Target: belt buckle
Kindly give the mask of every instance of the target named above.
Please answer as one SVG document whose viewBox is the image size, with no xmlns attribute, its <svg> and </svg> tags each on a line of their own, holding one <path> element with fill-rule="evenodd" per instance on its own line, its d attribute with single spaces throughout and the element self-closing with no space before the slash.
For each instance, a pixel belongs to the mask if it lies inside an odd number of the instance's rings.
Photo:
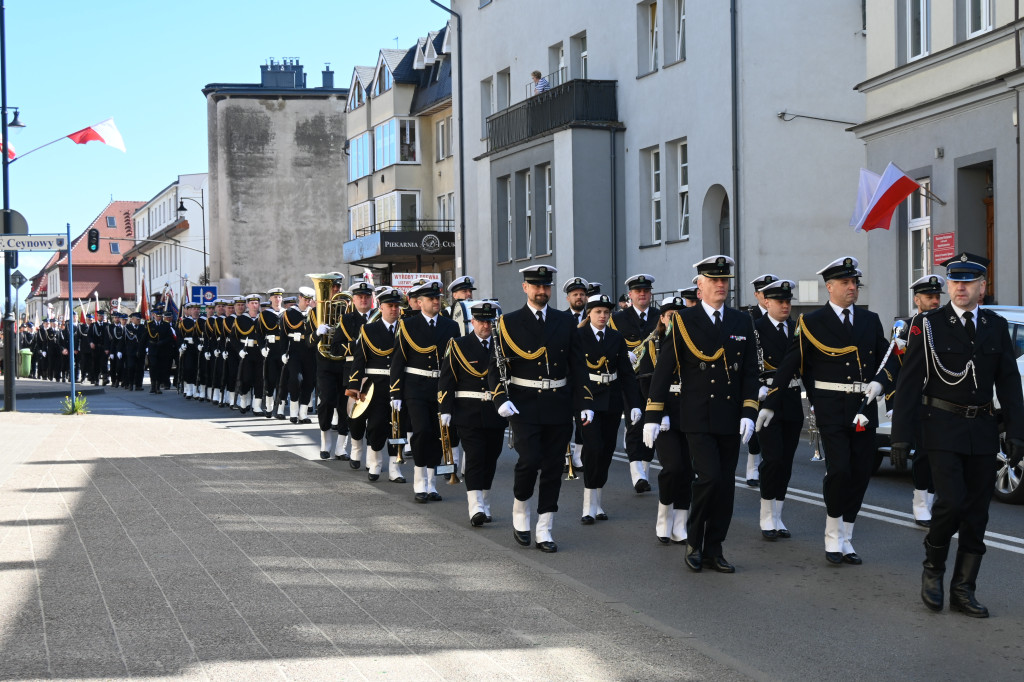
<svg viewBox="0 0 1024 682">
<path fill-rule="evenodd" d="M 856 393 L 860 393 L 864 392 L 864 384 L 861 382 L 853 382 L 852 386 L 853 390 L 852 392 Z"/>
<path fill-rule="evenodd" d="M 979 406 L 975 406 L 966 406 L 964 409 L 964 417 L 969 419 L 974 418 L 978 415 Z"/>
<path fill-rule="evenodd" d="M 612 380 L 611 379 L 611 374 L 605 373 L 601 375 L 600 374 L 601 378 L 600 382 L 602 385 L 606 384 L 610 384 Z"/>
<path fill-rule="evenodd" d="M 541 381 L 540 379 L 541 389 L 544 390 L 549 390 L 551 387 L 551 380 L 549 379 L 542 379 Z"/>
</svg>

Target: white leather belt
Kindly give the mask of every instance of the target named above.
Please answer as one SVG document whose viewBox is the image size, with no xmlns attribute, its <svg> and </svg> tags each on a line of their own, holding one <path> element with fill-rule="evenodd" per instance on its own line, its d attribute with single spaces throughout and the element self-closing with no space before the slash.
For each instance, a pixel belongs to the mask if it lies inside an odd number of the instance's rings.
<svg viewBox="0 0 1024 682">
<path fill-rule="evenodd" d="M 390 370 L 386 368 L 368 368 L 364 370 L 366 375 L 378 375 L 387 376 L 390 374 Z"/>
<path fill-rule="evenodd" d="M 611 372 L 613 373 L 595 374 L 588 374 L 590 381 L 601 384 L 609 384 L 617 379 L 617 372 Z"/>
<path fill-rule="evenodd" d="M 483 401 L 487 401 L 492 398 L 492 394 L 488 391 L 455 391 L 455 398 L 461 398 L 474 399 Z"/>
<path fill-rule="evenodd" d="M 415 368 L 407 367 L 403 370 L 407 373 L 426 377 L 431 378 L 438 378 L 440 374 L 439 370 L 426 370 Z"/>
<path fill-rule="evenodd" d="M 678 394 L 681 393 L 681 384 L 672 384 L 669 388 L 670 393 Z"/>
<path fill-rule="evenodd" d="M 292 340 L 296 342 L 300 342 L 302 338 L 302 336 L 301 332 L 297 332 L 289 334 L 288 333 L 288 337 L 292 339 Z"/>
<path fill-rule="evenodd" d="M 190 337 L 186 337 L 184 340 L 185 342 L 189 344 L 193 344 L 194 343 L 194 339 Z"/>
<path fill-rule="evenodd" d="M 791 379 L 788 385 L 788 388 L 798 388 L 800 385 L 800 379 Z M 766 386 L 774 386 L 774 378 L 772 377 L 766 380 Z M 819 382 L 816 382 L 816 386 Z"/>
<path fill-rule="evenodd" d="M 816 389 L 833 391 L 845 393 L 864 393 L 868 387 L 868 383 L 864 382 L 856 382 L 848 384 L 822 381 L 815 380 L 814 385 Z"/>
<path fill-rule="evenodd" d="M 510 377 L 510 384 L 527 388 L 535 388 L 543 390 L 557 389 L 567 385 L 567 379 L 549 379 L 537 380 L 523 379 L 516 377 Z"/>
<path fill-rule="evenodd" d="M 257 345 L 256 340 L 250 339 L 243 339 L 242 342 L 243 346 L 248 347 L 254 347 Z"/>
<path fill-rule="evenodd" d="M 279 336 L 275 335 L 269 335 L 265 337 L 268 342 L 271 343 L 275 343 L 279 340 Z"/>
</svg>

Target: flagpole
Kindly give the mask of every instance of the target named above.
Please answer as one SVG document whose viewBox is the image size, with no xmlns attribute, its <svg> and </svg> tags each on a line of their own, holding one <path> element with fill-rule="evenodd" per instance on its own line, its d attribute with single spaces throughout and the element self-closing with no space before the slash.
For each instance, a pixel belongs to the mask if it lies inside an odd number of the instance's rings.
<svg viewBox="0 0 1024 682">
<path fill-rule="evenodd" d="M 68 323 L 69 331 L 69 351 L 70 373 L 71 393 L 70 397 L 71 405 L 75 405 L 76 393 L 75 383 L 74 332 L 75 323 L 73 321 Z M 70 236 L 70 223 L 67 223 L 68 263 L 68 295 L 69 307 L 73 307 L 73 290 L 72 243 Z"/>
<path fill-rule="evenodd" d="M 63 136 L 54 140 L 32 149 L 26 152 L 22 153 L 18 153 L 16 157 L 10 160 L 10 163 L 22 158 L 33 152 L 41 149 L 48 146 L 67 138 L 67 136 Z"/>
</svg>

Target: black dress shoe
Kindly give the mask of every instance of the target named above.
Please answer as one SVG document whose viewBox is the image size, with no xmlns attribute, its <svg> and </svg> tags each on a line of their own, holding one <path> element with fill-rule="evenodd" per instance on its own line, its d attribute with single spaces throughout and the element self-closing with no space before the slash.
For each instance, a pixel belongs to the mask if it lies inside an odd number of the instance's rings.
<svg viewBox="0 0 1024 682">
<path fill-rule="evenodd" d="M 735 573 L 735 567 L 726 560 L 725 560 L 723 556 L 717 556 L 710 560 L 703 562 L 713 570 L 720 573 L 726 573 L 728 574 Z"/>
<path fill-rule="evenodd" d="M 320 458 L 325 460 L 330 459 L 330 453 L 326 451 L 320 451 Z"/>
<path fill-rule="evenodd" d="M 931 520 L 915 520 L 915 524 L 921 527 L 928 528 L 930 528 L 931 524 Z"/>
<path fill-rule="evenodd" d="M 861 558 L 855 553 L 842 554 L 842 559 L 843 563 L 854 565 L 860 565 L 863 563 Z"/>
<path fill-rule="evenodd" d="M 426 504 L 428 500 L 426 493 L 415 493 L 414 499 L 416 503 Z"/>
<path fill-rule="evenodd" d="M 298 418 L 296 417 L 290 417 L 290 422 L 293 424 L 298 424 Z"/>
<path fill-rule="evenodd" d="M 839 552 L 830 552 L 826 551 L 825 556 L 827 562 L 834 565 L 838 565 L 843 563 L 843 555 Z"/>
<path fill-rule="evenodd" d="M 442 501 L 443 497 L 439 493 L 435 492 L 430 492 L 427 496 L 430 501 Z"/>
<path fill-rule="evenodd" d="M 486 515 L 485 517 L 485 521 L 486 523 L 490 523 L 494 520 L 493 519 L 491 515 Z"/>
<path fill-rule="evenodd" d="M 376 482 L 379 478 L 379 474 L 368 473 L 368 480 L 372 482 Z"/>
<path fill-rule="evenodd" d="M 761 532 L 763 537 L 767 540 L 773 541 L 777 539 L 778 535 L 777 531 L 773 529 L 766 530 L 762 529 Z"/>
<path fill-rule="evenodd" d="M 350 458 L 350 467 L 357 470 L 360 468 L 361 464 L 358 460 L 351 460 Z"/>
<path fill-rule="evenodd" d="M 530 531 L 519 531 L 513 528 L 513 536 L 516 542 L 520 545 L 526 547 L 530 545 L 531 543 Z"/>
<path fill-rule="evenodd" d="M 601 521 L 607 521 L 609 517 L 608 516 L 605 512 L 600 512 L 595 516 L 596 520 Z"/>
<path fill-rule="evenodd" d="M 665 537 L 657 536 L 659 543 L 667 545 L 671 542 L 669 537 Z"/>
<path fill-rule="evenodd" d="M 346 453 L 342 452 L 344 453 L 338 454 L 337 453 L 334 457 L 335 460 L 344 461 L 348 461 L 350 460 L 350 456 Z"/>
<path fill-rule="evenodd" d="M 310 418 L 304 418 L 299 421 L 300 424 L 310 424 L 312 423 L 312 419 Z"/>
<path fill-rule="evenodd" d="M 486 515 L 482 512 L 477 512 L 471 517 L 470 522 L 473 527 L 482 527 L 486 520 Z"/>
<path fill-rule="evenodd" d="M 776 534 L 779 539 L 787 539 L 791 538 L 791 532 L 786 529 L 777 529 Z"/>
<path fill-rule="evenodd" d="M 286 417 L 282 414 L 277 414 L 273 416 L 279 420 L 284 420 Z"/>
<path fill-rule="evenodd" d="M 239 408 L 238 411 L 240 415 L 244 415 L 248 413 L 249 412 L 249 408 L 245 407 L 247 408 Z"/>
<path fill-rule="evenodd" d="M 701 550 L 688 545 L 686 553 L 685 560 L 686 567 L 695 572 L 701 572 L 703 563 Z"/>
<path fill-rule="evenodd" d="M 589 515 L 584 515 L 586 516 L 581 517 L 581 521 L 580 521 L 582 525 L 591 525 L 595 524 L 595 518 Z"/>
<path fill-rule="evenodd" d="M 269 419 L 274 417 L 274 415 L 272 411 L 267 411 L 264 413 L 264 417 Z"/>
<path fill-rule="evenodd" d="M 390 482 L 394 483 L 398 483 L 402 484 L 406 483 L 406 479 L 403 477 L 399 476 L 399 477 L 393 479 L 389 479 Z"/>
<path fill-rule="evenodd" d="M 758 488 L 759 486 L 759 480 L 757 479 L 746 479 L 746 484 L 750 487 Z"/>
<path fill-rule="evenodd" d="M 544 542 L 537 542 L 536 547 L 541 551 L 547 553 L 553 553 L 557 552 L 557 545 L 552 541 L 546 541 Z"/>
<path fill-rule="evenodd" d="M 641 478 L 634 485 L 634 489 L 637 494 L 639 494 L 650 491 L 651 487 L 648 480 Z"/>
</svg>

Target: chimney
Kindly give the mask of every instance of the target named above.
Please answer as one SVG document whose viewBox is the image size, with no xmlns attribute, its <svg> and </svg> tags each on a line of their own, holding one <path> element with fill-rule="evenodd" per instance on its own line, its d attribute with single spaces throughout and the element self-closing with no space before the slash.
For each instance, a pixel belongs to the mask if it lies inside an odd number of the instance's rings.
<svg viewBox="0 0 1024 682">
<path fill-rule="evenodd" d="M 326 89 L 334 89 L 334 72 L 328 67 L 330 67 L 329 63 L 325 63 L 325 68 L 322 72 L 323 88 Z"/>
</svg>

